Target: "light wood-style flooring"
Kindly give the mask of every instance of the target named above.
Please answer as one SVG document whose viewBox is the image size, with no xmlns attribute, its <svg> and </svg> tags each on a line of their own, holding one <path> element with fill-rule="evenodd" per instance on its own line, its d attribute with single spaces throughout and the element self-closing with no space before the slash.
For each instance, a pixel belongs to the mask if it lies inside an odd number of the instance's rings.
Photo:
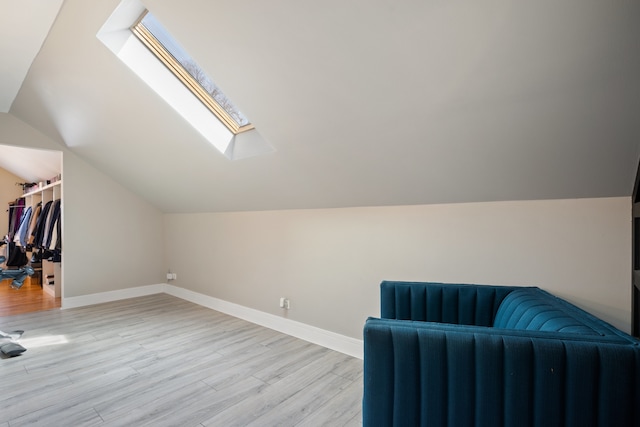
<svg viewBox="0 0 640 427">
<path fill-rule="evenodd" d="M 159 294 L 92 306 L 63 310 L 57 309 L 0 317 L 0 331 L 26 330 L 20 342 L 28 350 L 20 356 L 0 359 L 0 426 L 202 426 L 361 426 L 362 360 L 354 358 L 165 294 Z"/>
<path fill-rule="evenodd" d="M 23 283 L 23 286 L 18 290 L 12 289 L 10 285 L 13 279 L 5 279 L 0 282 L 0 317 L 18 314 L 51 309 L 60 307 L 61 299 L 52 296 L 43 291 L 38 281 L 35 277 L 27 277 Z"/>
</svg>

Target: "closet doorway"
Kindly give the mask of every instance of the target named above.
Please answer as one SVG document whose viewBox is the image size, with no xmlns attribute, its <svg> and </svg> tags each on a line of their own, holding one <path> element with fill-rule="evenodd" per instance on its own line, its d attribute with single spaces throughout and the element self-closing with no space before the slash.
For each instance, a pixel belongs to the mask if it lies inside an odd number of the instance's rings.
<svg viewBox="0 0 640 427">
<path fill-rule="evenodd" d="M 0 255 L 10 258 L 0 265 L 6 275 L 11 275 L 22 267 L 13 264 L 25 262 L 34 269 L 34 274 L 26 279 L 18 290 L 11 287 L 14 282 L 12 278 L 4 278 L 0 283 L 0 317 L 16 314 L 57 308 L 61 306 L 63 260 L 61 254 L 62 232 L 62 152 L 4 145 L 0 145 L 0 194 L 4 208 L 0 209 L 0 237 L 3 243 L 0 247 Z M 41 234 L 36 237 L 34 233 L 39 223 Z M 11 255 L 18 256 L 22 261 L 11 260 Z M 57 210 L 55 214 L 51 208 L 55 206 Z M 42 222 L 37 221 L 42 213 Z M 24 227 L 19 227 L 24 221 Z"/>
</svg>

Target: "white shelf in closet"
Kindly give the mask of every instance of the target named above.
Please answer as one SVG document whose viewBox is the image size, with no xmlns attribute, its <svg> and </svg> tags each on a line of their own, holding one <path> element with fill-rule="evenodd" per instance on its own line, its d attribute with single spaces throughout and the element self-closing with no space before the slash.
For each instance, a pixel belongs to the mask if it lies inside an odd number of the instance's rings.
<svg viewBox="0 0 640 427">
<path fill-rule="evenodd" d="M 35 189 L 23 194 L 22 198 L 23 197 L 27 198 L 26 197 L 35 195 L 40 194 L 45 191 L 48 190 L 61 186 L 62 181 L 57 181 L 52 183 L 51 183 Z"/>
</svg>

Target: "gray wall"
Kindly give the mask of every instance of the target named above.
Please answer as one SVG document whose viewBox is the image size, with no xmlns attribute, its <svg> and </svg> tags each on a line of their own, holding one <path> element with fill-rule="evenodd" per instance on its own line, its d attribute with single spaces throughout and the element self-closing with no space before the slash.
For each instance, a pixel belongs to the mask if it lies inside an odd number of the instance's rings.
<svg viewBox="0 0 640 427">
<path fill-rule="evenodd" d="M 360 338 L 365 317 L 379 315 L 378 284 L 385 279 L 539 286 L 566 298 L 624 330 L 630 330 L 630 198 L 613 198 L 333 209 L 165 215 L 166 259 L 178 278 L 173 284 L 197 292 L 356 338 Z M 291 310 L 285 312 L 277 306 L 281 296 L 291 298 Z"/>
<path fill-rule="evenodd" d="M 378 314 L 378 284 L 383 279 L 503 284 L 508 285 L 536 285 L 564 297 L 624 330 L 630 330 L 631 202 L 629 197 L 614 198 L 358 208 L 165 215 L 72 153 L 11 115 L 0 113 L 0 144 L 60 150 L 63 154 L 64 297 L 72 297 L 162 283 L 168 268 L 177 273 L 176 286 L 359 339 L 365 317 Z M 277 306 L 280 296 L 289 297 L 293 306 L 287 313 Z"/>
<path fill-rule="evenodd" d="M 164 273 L 162 215 L 159 211 L 63 147 L 9 114 L 0 114 L 0 144 L 56 150 L 63 152 L 63 274 L 64 278 L 63 297 L 71 297 L 161 283 L 165 281 Z"/>
</svg>

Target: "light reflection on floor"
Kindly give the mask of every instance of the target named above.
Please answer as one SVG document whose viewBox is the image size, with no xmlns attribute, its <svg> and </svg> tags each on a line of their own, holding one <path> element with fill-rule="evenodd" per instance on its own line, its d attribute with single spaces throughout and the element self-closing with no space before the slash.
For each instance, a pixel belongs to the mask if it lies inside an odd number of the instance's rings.
<svg viewBox="0 0 640 427">
<path fill-rule="evenodd" d="M 20 345 L 24 346 L 28 349 L 48 346 L 65 344 L 69 342 L 65 335 L 48 335 L 44 336 L 29 338 L 24 338 L 19 340 Z"/>
</svg>

